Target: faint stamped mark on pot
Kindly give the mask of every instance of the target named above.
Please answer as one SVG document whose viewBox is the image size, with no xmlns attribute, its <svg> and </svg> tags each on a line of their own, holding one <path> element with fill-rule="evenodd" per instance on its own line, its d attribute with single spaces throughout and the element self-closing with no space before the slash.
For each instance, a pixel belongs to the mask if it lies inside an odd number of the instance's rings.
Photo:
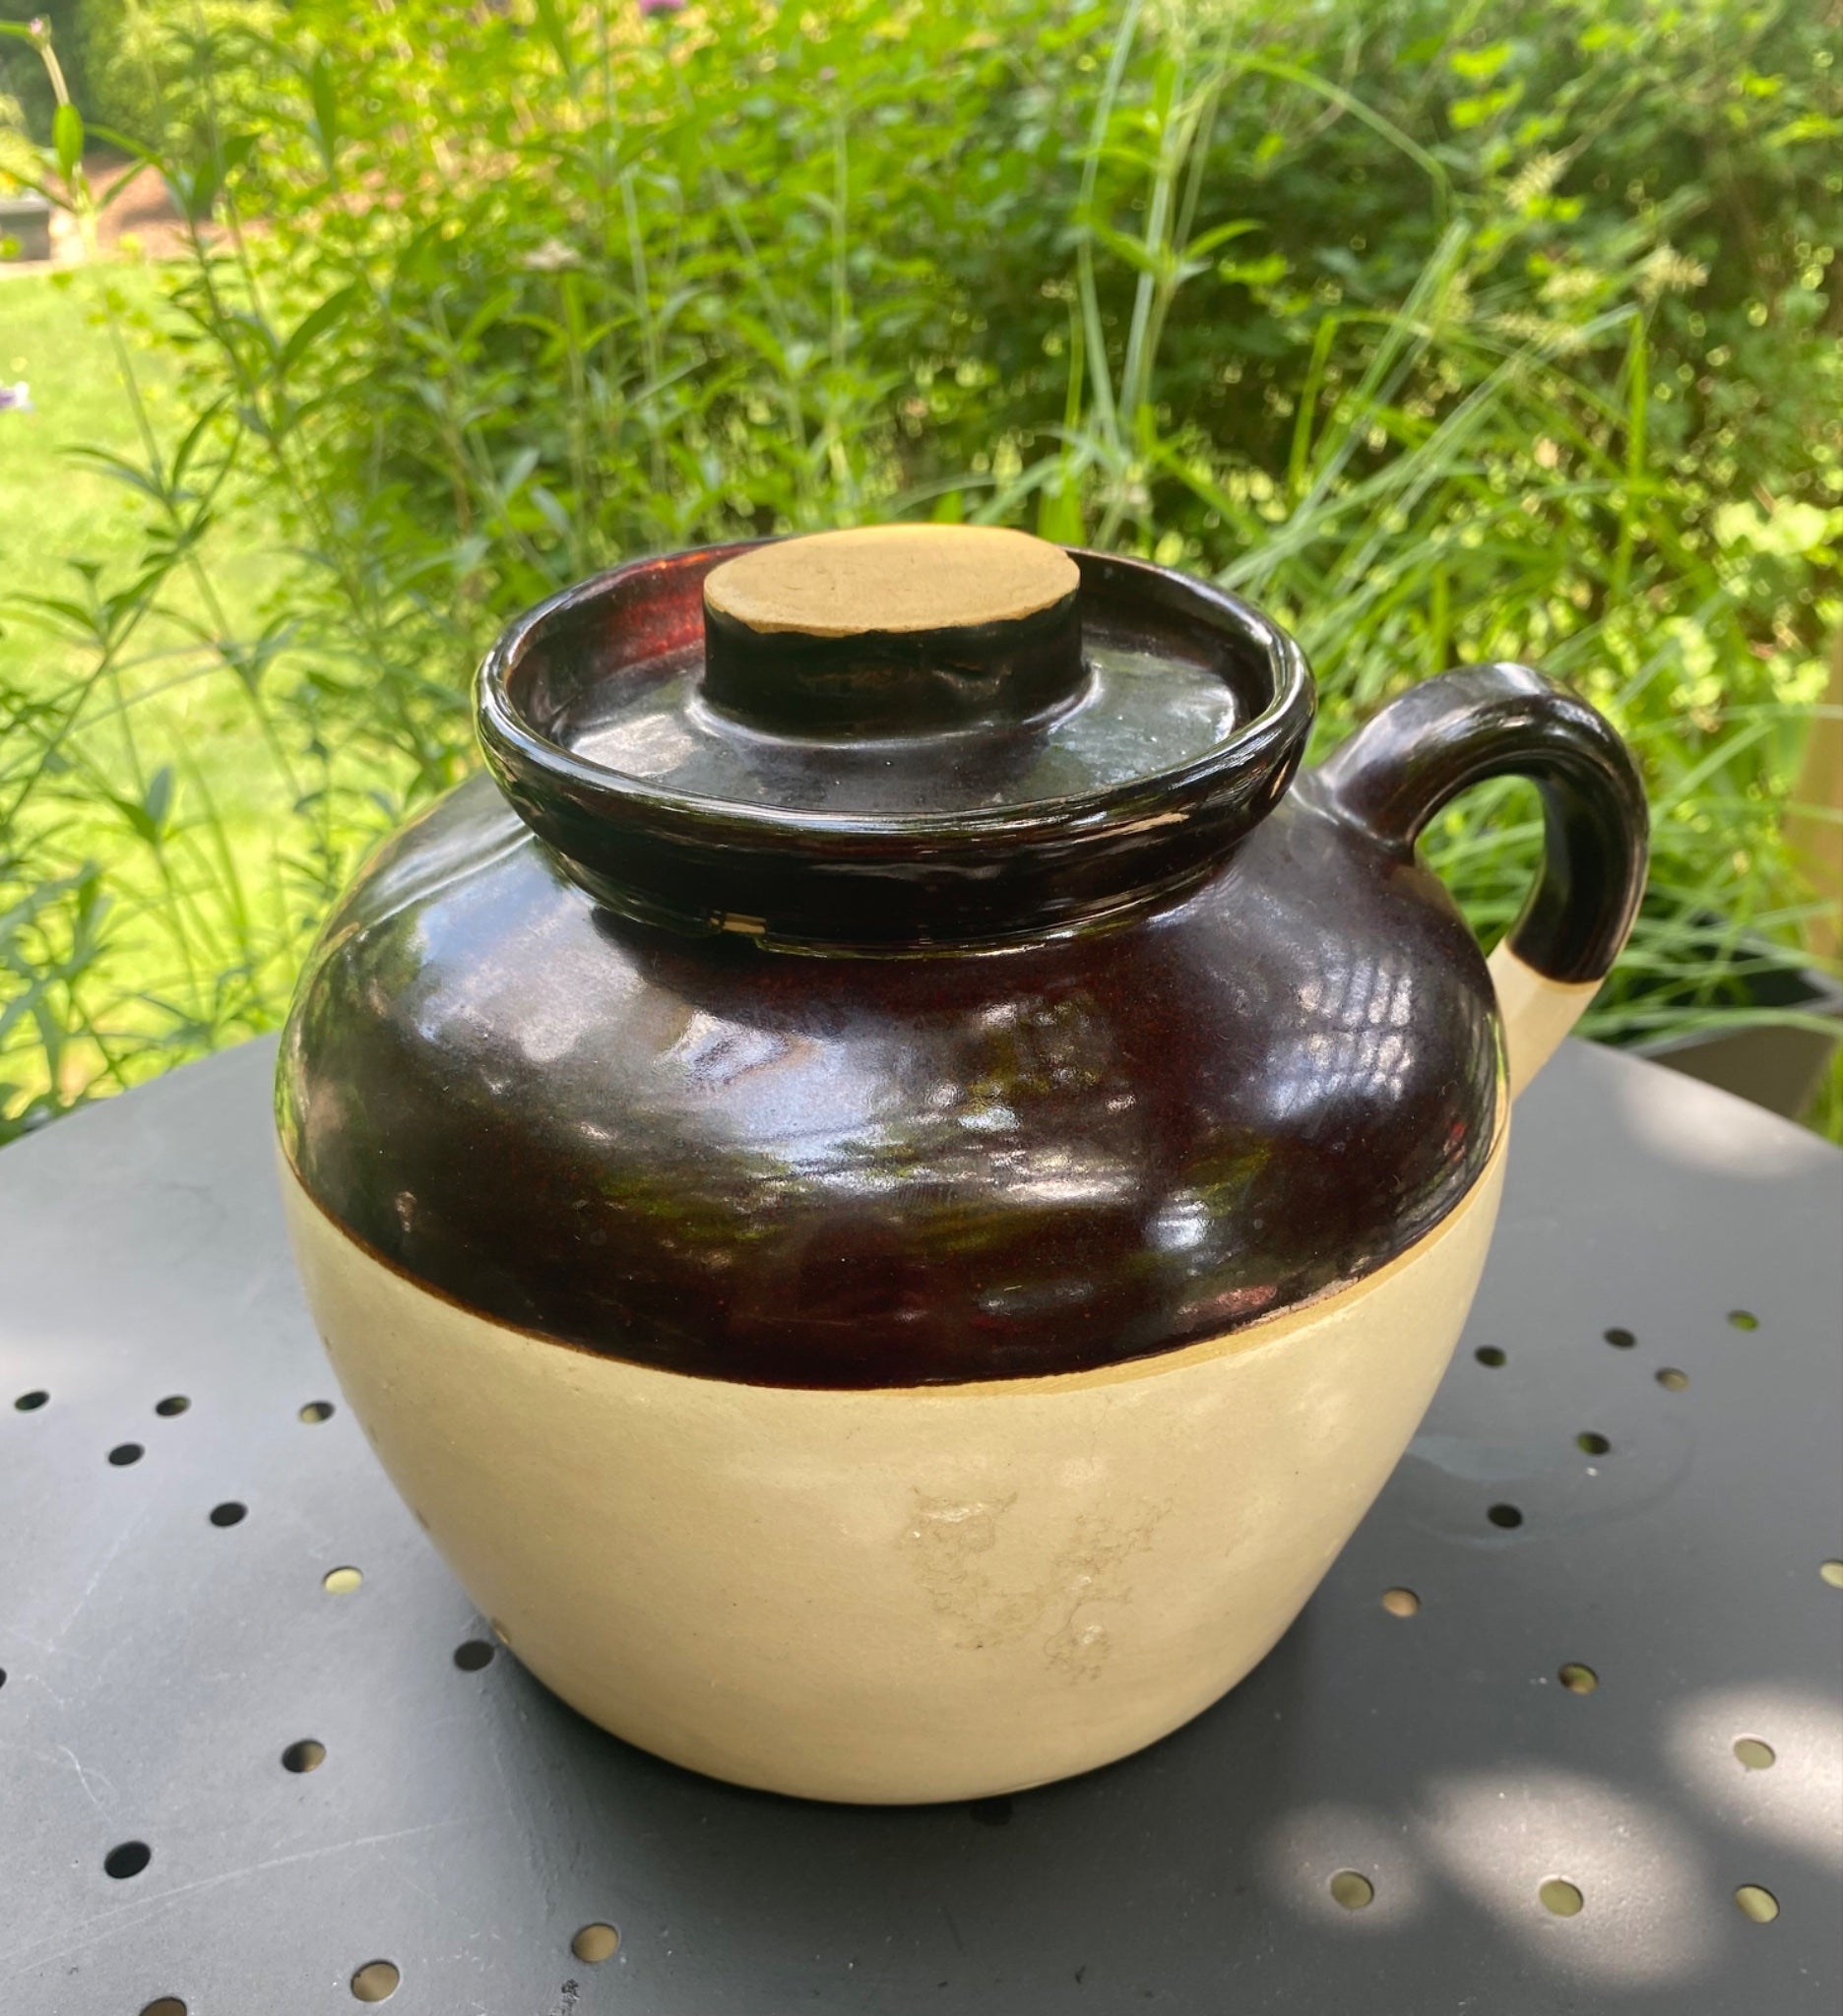
<svg viewBox="0 0 1843 2016">
<path fill-rule="evenodd" d="M 953 1626 L 955 1644 L 964 1651 L 984 1651 L 1039 1638 L 1049 1667 L 1075 1683 L 1096 1676 L 1112 1650 L 1108 1627 L 1097 1609 L 1131 1602 L 1130 1558 L 1149 1549 L 1169 1506 L 1141 1503 L 1122 1516 L 1078 1518 L 1047 1558 L 1026 1533 L 1008 1545 L 1018 1494 L 985 1500 L 939 1499 L 919 1491 L 902 1542 L 932 1609 Z"/>
</svg>

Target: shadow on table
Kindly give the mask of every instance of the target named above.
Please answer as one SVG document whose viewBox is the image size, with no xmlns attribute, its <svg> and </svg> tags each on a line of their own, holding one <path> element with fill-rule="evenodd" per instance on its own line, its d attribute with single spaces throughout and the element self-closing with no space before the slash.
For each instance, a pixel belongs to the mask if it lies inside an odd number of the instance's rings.
<svg viewBox="0 0 1843 2016">
<path fill-rule="evenodd" d="M 1730 1972 L 1737 1937 L 1759 1936 L 1721 1888 L 1680 1799 L 1698 1755 L 1693 1734 L 1681 1732 L 1675 1756 L 1632 1754 L 1622 1779 L 1537 1762 L 1507 1738 L 1468 1753 L 1446 1736 L 1430 1771 L 1403 1762 L 1418 1738 L 1374 1699 L 1362 1710 L 1363 1676 L 1324 1670 L 1329 1642 L 1307 1611 L 1261 1668 L 1212 1712 L 1139 1756 L 1082 1778 L 1006 1798 L 924 1808 L 831 1807 L 730 1788 L 670 1766 L 594 1731 L 522 1673 L 517 1684 L 522 1754 L 501 1759 L 530 1786 L 533 1852 L 558 1847 L 606 1882 L 609 1915 L 625 1914 L 623 1954 L 649 2009 L 784 2011 L 823 1993 L 825 2006 L 1002 2010 L 1157 2004 L 1183 2009 L 1332 2007 L 1456 2008 L 1468 1981 L 1492 1984 L 1492 2014 L 1558 2007 L 1682 2012 L 1677 1990 Z M 1836 1858 L 1810 1791 L 1779 1831 L 1814 1858 L 1814 1891 Z M 1799 1709 L 1819 1736 L 1836 1712 L 1814 1700 Z M 1523 1978 L 1527 2002 L 1502 1999 L 1506 1975 Z M 575 1823 L 560 1841 L 553 1816 L 565 1808 Z M 1745 1829 L 1748 1815 L 1702 1812 Z"/>
</svg>

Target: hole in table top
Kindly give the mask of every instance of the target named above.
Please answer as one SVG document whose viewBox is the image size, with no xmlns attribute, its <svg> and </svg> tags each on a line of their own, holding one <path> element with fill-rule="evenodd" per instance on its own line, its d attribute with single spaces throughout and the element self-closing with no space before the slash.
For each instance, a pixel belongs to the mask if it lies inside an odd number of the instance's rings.
<svg viewBox="0 0 1843 2016">
<path fill-rule="evenodd" d="M 1608 1329 L 1603 1333 L 1605 1342 L 1616 1348 L 1626 1350 L 1634 1348 L 1637 1342 L 1635 1334 L 1628 1329 L 1617 1326 Z"/>
<path fill-rule="evenodd" d="M 1559 1668 L 1557 1676 L 1562 1687 L 1572 1693 L 1582 1695 L 1588 1694 L 1596 1690 L 1599 1684 L 1599 1676 L 1592 1668 L 1577 1662 L 1568 1662 Z"/>
<path fill-rule="evenodd" d="M 1347 1910 L 1356 1911 L 1366 1908 L 1374 1900 L 1374 1887 L 1370 1879 L 1360 1872 L 1348 1869 L 1339 1871 L 1331 1877 L 1329 1885 L 1330 1893 L 1335 1902 Z"/>
<path fill-rule="evenodd" d="M 175 1418 L 187 1412 L 191 1404 L 189 1397 L 182 1394 L 175 1394 L 164 1397 L 157 1403 L 154 1411 L 159 1417 L 166 1418 Z"/>
<path fill-rule="evenodd" d="M 215 1506 L 209 1514 L 210 1522 L 218 1528 L 229 1528 L 239 1523 L 247 1516 L 247 1506 L 237 1501 L 225 1501 Z"/>
<path fill-rule="evenodd" d="M 457 1647 L 453 1655 L 453 1662 L 460 1670 L 471 1672 L 480 1670 L 490 1663 L 494 1656 L 494 1648 L 489 1642 L 478 1640 L 469 1640 Z"/>
<path fill-rule="evenodd" d="M 619 1933 L 613 1926 L 604 1922 L 597 1922 L 583 1925 L 572 1938 L 571 1951 L 577 1959 L 592 1965 L 604 1962 L 612 1957 L 619 1945 Z"/>
<path fill-rule="evenodd" d="M 40 1389 L 33 1389 L 21 1394 L 15 1399 L 14 1406 L 17 1412 L 28 1413 L 36 1411 L 46 1405 L 50 1397 L 47 1391 Z"/>
<path fill-rule="evenodd" d="M 139 1461 L 145 1453 L 144 1446 L 133 1442 L 125 1442 L 114 1447 L 108 1453 L 107 1460 L 110 1465 L 116 1467 L 127 1467 Z"/>
<path fill-rule="evenodd" d="M 1009 1796 L 999 1796 L 970 1802 L 969 1813 L 976 1823 L 989 1827 L 1001 1827 L 1009 1824 L 1013 1816 L 1013 1801 Z"/>
<path fill-rule="evenodd" d="M 1746 1332 L 1756 1331 L 1759 1327 L 1759 1320 L 1756 1315 L 1747 1309 L 1735 1309 L 1728 1312 L 1727 1321 L 1731 1327 Z"/>
<path fill-rule="evenodd" d="M 111 1849 L 104 1858 L 103 1866 L 107 1875 L 118 1880 L 131 1878 L 141 1873 L 151 1862 L 152 1853 L 147 1844 L 139 1841 L 127 1841 Z"/>
<path fill-rule="evenodd" d="M 1827 1559 L 1820 1563 L 1819 1571 L 1820 1577 L 1825 1583 L 1834 1588 L 1843 1589 L 1843 1559 Z"/>
<path fill-rule="evenodd" d="M 144 2006 L 140 2016 L 187 2016 L 187 2008 L 183 2000 L 175 1996 L 161 1995 Z"/>
<path fill-rule="evenodd" d="M 349 1593 L 359 1588 L 363 1580 L 362 1571 L 355 1566 L 344 1565 L 329 1570 L 323 1578 L 323 1587 L 327 1592 L 337 1594 Z"/>
<path fill-rule="evenodd" d="M 1394 1587 L 1385 1591 L 1380 1600 L 1382 1607 L 1391 1615 L 1404 1618 L 1416 1615 L 1421 1607 L 1421 1601 L 1416 1592 L 1405 1587 Z"/>
<path fill-rule="evenodd" d="M 1501 1529 L 1510 1530 L 1522 1526 L 1523 1515 L 1519 1508 L 1506 1502 L 1490 1506 L 1487 1516 L 1492 1524 Z"/>
<path fill-rule="evenodd" d="M 1575 1437 L 1576 1446 L 1584 1453 L 1597 1456 L 1609 1453 L 1612 1446 L 1608 1437 L 1596 1431 L 1583 1431 Z"/>
<path fill-rule="evenodd" d="M 1565 1878 L 1552 1877 L 1544 1881 L 1539 1888 L 1539 1899 L 1551 1914 L 1559 1917 L 1571 1917 L 1579 1914 L 1584 1906 L 1584 1897 L 1579 1887 Z"/>
<path fill-rule="evenodd" d="M 1776 1753 L 1770 1745 L 1757 1737 L 1742 1736 L 1733 1743 L 1733 1755 L 1748 1771 L 1759 1771 L 1771 1768 L 1776 1761 Z"/>
<path fill-rule="evenodd" d="M 1484 1346 L 1477 1349 L 1474 1354 L 1475 1358 L 1480 1364 L 1494 1368 L 1503 1366 L 1506 1362 L 1506 1354 L 1502 1349 L 1493 1346 Z"/>
<path fill-rule="evenodd" d="M 319 1424 L 330 1418 L 336 1411 L 334 1403 L 322 1400 L 316 1400 L 303 1405 L 298 1411 L 298 1418 L 301 1422 L 308 1424 Z"/>
<path fill-rule="evenodd" d="M 1657 1383 L 1667 1390 L 1675 1392 L 1686 1389 L 1689 1383 L 1688 1375 L 1681 1369 L 1674 1367 L 1663 1367 L 1655 1375 Z"/>
<path fill-rule="evenodd" d="M 318 1769 L 325 1760 L 327 1753 L 325 1746 L 317 1740 L 309 1738 L 295 1741 L 283 1750 L 281 1762 L 289 1773 L 306 1774 Z"/>
<path fill-rule="evenodd" d="M 357 2001 L 380 2004 L 394 1994 L 402 1980 L 400 1970 L 388 1960 L 374 1960 L 357 1969 L 350 1980 L 350 1992 Z"/>
<path fill-rule="evenodd" d="M 1747 1884 L 1739 1887 L 1735 1893 L 1735 1901 L 1745 1916 L 1756 1923 L 1769 1923 L 1779 1916 L 1780 1908 L 1777 1898 L 1773 1893 L 1761 1886 Z"/>
</svg>

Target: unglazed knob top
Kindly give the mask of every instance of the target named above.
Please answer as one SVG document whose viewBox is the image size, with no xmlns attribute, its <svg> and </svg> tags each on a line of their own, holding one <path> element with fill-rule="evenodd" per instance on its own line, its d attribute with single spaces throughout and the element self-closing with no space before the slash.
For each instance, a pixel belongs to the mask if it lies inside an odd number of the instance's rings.
<svg viewBox="0 0 1843 2016">
<path fill-rule="evenodd" d="M 789 633 L 818 638 L 844 638 L 867 633 L 912 634 L 1015 622 L 1048 610 L 1076 593 L 1081 579 L 1074 561 L 1058 547 L 1021 532 L 989 527 L 922 524 L 874 527 L 810 535 L 757 547 L 716 567 L 703 583 L 706 608 L 758 633 Z"/>
</svg>

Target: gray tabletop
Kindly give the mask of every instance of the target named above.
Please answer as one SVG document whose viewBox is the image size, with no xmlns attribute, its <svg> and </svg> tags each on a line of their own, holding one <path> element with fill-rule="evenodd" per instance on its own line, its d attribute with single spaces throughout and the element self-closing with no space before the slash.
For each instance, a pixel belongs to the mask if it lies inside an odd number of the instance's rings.
<svg viewBox="0 0 1843 2016">
<path fill-rule="evenodd" d="M 736 2016 L 1309 2011 L 1834 2013 L 1843 1984 L 1843 1156 L 1783 1122 L 1654 1066 L 1570 1044 L 1518 1110 L 1504 1217 L 1473 1318 L 1421 1436 L 1301 1621 L 1253 1676 L 1194 1725 L 1126 1764 L 1014 1799 L 927 1809 L 828 1809 L 714 1785 L 621 1745 L 559 1706 L 499 1648 L 388 1486 L 335 1387 L 291 1278 L 271 1167 L 269 1045 L 254 1043 L 74 1118 L 0 1155 L 0 2000 L 5 2016 L 292 2016 L 388 1996 L 393 2016 Z"/>
</svg>

